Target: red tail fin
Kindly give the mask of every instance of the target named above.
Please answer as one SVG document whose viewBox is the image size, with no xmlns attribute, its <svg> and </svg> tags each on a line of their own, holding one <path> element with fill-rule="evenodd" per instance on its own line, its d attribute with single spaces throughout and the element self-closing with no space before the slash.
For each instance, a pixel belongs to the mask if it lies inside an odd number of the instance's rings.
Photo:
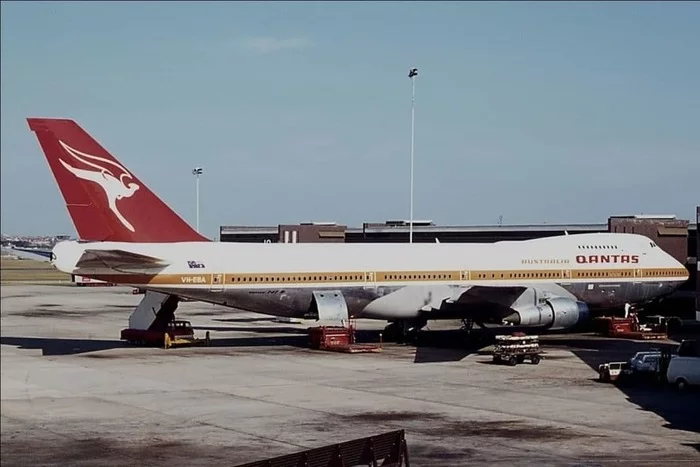
<svg viewBox="0 0 700 467">
<path fill-rule="evenodd" d="M 36 135 L 63 196 L 80 239 L 94 241 L 147 242 L 209 241 L 193 229 L 75 122 L 67 119 L 29 118 L 28 123 L 30 128 Z"/>
</svg>

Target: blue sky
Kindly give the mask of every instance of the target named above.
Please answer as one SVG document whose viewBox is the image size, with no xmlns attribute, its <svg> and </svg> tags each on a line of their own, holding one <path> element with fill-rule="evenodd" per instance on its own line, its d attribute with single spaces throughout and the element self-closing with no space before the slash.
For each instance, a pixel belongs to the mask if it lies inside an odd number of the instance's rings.
<svg viewBox="0 0 700 467">
<path fill-rule="evenodd" d="M 415 218 L 450 224 L 508 223 L 605 222 L 609 214 L 672 213 L 691 220 L 700 198 L 700 27 L 700 3 L 642 2 L 447 3 L 393 2 L 261 3 L 19 2 L 2 4 L 1 199 L 3 233 L 75 233 L 41 150 L 25 122 L 27 116 L 73 117 L 147 185 L 193 225 L 195 218 L 195 182 L 190 169 L 202 165 L 201 224 L 204 234 L 215 237 L 221 224 L 276 224 L 328 219 L 354 226 L 366 221 L 408 218 L 411 85 L 407 70 L 416 65 Z"/>
</svg>

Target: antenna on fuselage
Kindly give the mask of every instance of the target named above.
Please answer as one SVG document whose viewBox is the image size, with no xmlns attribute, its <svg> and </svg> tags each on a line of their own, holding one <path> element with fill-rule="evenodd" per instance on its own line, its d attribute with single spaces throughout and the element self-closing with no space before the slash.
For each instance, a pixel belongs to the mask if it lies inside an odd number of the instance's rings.
<svg viewBox="0 0 700 467">
<path fill-rule="evenodd" d="M 568 230 L 565 230 L 564 233 L 567 237 L 569 235 Z"/>
<path fill-rule="evenodd" d="M 439 239 L 436 237 L 435 240 L 436 243 L 440 243 Z"/>
</svg>

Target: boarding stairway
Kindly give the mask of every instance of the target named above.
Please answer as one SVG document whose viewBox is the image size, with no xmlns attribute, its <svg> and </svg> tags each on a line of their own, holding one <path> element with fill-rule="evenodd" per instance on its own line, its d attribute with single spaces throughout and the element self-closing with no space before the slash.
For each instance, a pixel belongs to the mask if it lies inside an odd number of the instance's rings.
<svg viewBox="0 0 700 467">
<path fill-rule="evenodd" d="M 150 290 L 145 292 L 143 299 L 129 317 L 129 328 L 133 329 L 154 331 L 165 330 L 168 324 L 174 319 L 174 315 L 179 303 L 179 299 L 177 296 L 151 291 Z"/>
</svg>

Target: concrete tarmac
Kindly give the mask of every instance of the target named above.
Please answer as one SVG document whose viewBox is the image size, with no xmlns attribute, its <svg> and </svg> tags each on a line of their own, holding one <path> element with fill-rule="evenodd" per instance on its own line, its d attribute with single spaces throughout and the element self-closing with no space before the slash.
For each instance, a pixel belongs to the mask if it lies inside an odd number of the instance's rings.
<svg viewBox="0 0 700 467">
<path fill-rule="evenodd" d="M 513 367 L 492 364 L 487 352 L 469 352 L 457 348 L 417 347 L 388 344 L 377 354 L 343 354 L 306 349 L 306 328 L 315 324 L 278 324 L 270 317 L 194 302 L 181 303 L 177 318 L 191 320 L 199 336 L 210 330 L 213 346 L 168 349 L 131 347 L 117 340 L 140 296 L 131 294 L 131 289 L 17 285 L 2 287 L 1 326 L 1 461 L 3 466 L 28 465 L 148 465 L 165 466 L 234 465 L 397 429 L 406 429 L 411 466 L 520 465 L 554 466 L 595 465 L 698 465 L 700 461 L 700 398 L 698 393 L 678 394 L 672 390 L 652 387 L 623 389 L 597 382 L 596 364 L 608 358 L 629 358 L 639 347 L 582 336 L 555 336 L 544 340 L 546 358 L 538 365 L 523 364 Z M 361 322 L 361 328 L 380 329 L 385 323 Z"/>
</svg>

